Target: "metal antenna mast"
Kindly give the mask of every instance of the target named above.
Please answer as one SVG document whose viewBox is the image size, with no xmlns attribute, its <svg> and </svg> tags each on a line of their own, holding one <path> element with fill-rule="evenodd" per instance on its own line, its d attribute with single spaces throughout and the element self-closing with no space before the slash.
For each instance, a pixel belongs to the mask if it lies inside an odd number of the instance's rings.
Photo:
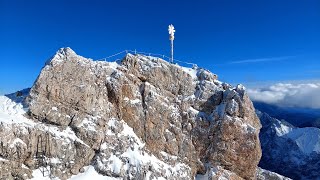
<svg viewBox="0 0 320 180">
<path fill-rule="evenodd" d="M 169 33 L 169 39 L 171 42 L 171 63 L 173 63 L 173 46 L 174 36 L 175 30 L 173 25 L 171 25 L 173 24 L 169 25 L 168 29 Z"/>
</svg>

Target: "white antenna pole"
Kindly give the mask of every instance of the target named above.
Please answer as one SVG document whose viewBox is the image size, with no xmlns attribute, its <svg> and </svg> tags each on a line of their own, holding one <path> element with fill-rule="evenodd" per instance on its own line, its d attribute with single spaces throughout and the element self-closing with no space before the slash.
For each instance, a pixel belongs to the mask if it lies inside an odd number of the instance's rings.
<svg viewBox="0 0 320 180">
<path fill-rule="evenodd" d="M 171 42 L 171 63 L 173 63 L 173 59 L 174 61 L 173 56 L 173 46 L 174 36 L 175 30 L 173 25 L 171 25 L 173 24 L 169 25 L 168 29 L 169 33 L 169 38 Z"/>
<path fill-rule="evenodd" d="M 171 40 L 171 63 L 173 63 L 173 40 Z"/>
</svg>

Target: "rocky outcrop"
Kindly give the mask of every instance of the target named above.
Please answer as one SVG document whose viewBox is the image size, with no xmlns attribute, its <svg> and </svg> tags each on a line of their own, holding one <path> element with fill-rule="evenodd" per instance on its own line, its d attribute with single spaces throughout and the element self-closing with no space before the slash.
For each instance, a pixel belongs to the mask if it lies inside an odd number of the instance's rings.
<svg viewBox="0 0 320 180">
<path fill-rule="evenodd" d="M 48 139 L 47 145 L 50 153 L 46 151 L 47 164 L 51 169 L 51 175 L 65 179 L 80 172 L 83 166 L 93 165 L 100 174 L 125 179 L 140 179 L 156 177 L 163 177 L 167 179 L 193 179 L 197 174 L 204 175 L 215 170 L 210 177 L 224 177 L 228 175 L 231 179 L 255 179 L 257 165 L 261 156 L 261 150 L 258 136 L 261 126 L 250 100 L 247 95 L 244 87 L 240 85 L 234 87 L 216 80 L 217 76 L 204 69 L 198 68 L 190 69 L 171 64 L 161 59 L 147 56 L 127 54 L 121 62 L 106 62 L 94 61 L 82 57 L 76 54 L 69 48 L 62 48 L 46 63 L 30 92 L 27 102 L 29 106 L 28 113 L 32 126 L 26 130 L 20 142 L 26 146 L 18 150 L 20 154 L 19 163 L 33 169 L 40 167 L 27 162 L 38 161 L 35 155 L 39 146 L 36 138 Z M 11 134 L 9 139 L 17 138 L 17 134 L 4 127 L 0 133 L 1 137 L 4 132 Z M 6 154 L 1 151 L 0 155 L 9 161 L 13 154 Z M 9 151 L 11 141 L 5 143 L 5 152 Z M 62 163 L 52 163 L 57 161 Z M 20 124 L 18 126 L 26 127 Z"/>
</svg>

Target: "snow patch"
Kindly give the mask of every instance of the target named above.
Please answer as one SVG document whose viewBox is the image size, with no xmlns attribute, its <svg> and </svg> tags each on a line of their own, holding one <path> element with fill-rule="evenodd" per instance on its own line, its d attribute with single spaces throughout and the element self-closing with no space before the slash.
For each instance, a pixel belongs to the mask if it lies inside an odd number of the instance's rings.
<svg viewBox="0 0 320 180">
<path fill-rule="evenodd" d="M 190 111 L 194 114 L 198 114 L 199 112 L 199 111 L 190 106 L 189 108 L 189 112 Z"/>
<path fill-rule="evenodd" d="M 95 170 L 93 166 L 86 166 L 88 167 L 84 167 L 85 171 L 84 173 L 80 173 L 76 175 L 74 175 L 69 179 L 72 180 L 86 180 L 90 179 L 97 180 L 121 180 L 121 178 L 117 178 L 106 176 L 104 176 L 100 174 Z"/>
<path fill-rule="evenodd" d="M 116 174 L 118 174 L 124 171 L 128 171 L 129 168 L 137 168 L 143 165 L 151 165 L 156 171 L 161 172 L 165 172 L 164 180 L 166 176 L 167 177 L 172 176 L 187 177 L 190 170 L 190 167 L 185 164 L 179 163 L 171 165 L 159 159 L 153 155 L 148 153 L 148 151 L 144 149 L 145 145 L 138 137 L 134 132 L 132 128 L 126 124 L 123 120 L 119 121 L 115 119 L 110 119 L 108 123 L 109 127 L 119 127 L 119 125 L 115 126 L 117 122 L 122 126 L 121 131 L 113 135 L 130 140 L 130 145 L 122 154 L 118 153 L 113 154 L 107 159 L 102 158 L 97 162 L 100 169 L 101 168 L 110 171 Z M 176 156 L 172 156 L 162 151 L 162 155 L 167 157 L 170 159 L 176 159 Z M 101 149 L 109 149 L 107 148 L 113 149 L 112 147 L 108 147 L 108 144 L 101 144 Z M 151 171 L 146 171 L 147 175 L 151 175 Z"/>
<path fill-rule="evenodd" d="M 118 68 L 119 64 L 116 62 L 108 62 L 109 67 L 115 70 Z"/>
<path fill-rule="evenodd" d="M 282 123 L 280 123 L 280 125 L 275 127 L 276 132 L 277 136 L 282 136 L 288 134 L 291 130 L 292 132 L 292 128 L 287 126 Z"/>
<path fill-rule="evenodd" d="M 123 165 L 122 161 L 116 156 L 112 154 L 108 160 L 111 164 L 110 168 L 112 172 L 116 173 L 116 174 L 120 173 L 122 165 Z"/>
<path fill-rule="evenodd" d="M 130 103 L 131 105 L 140 104 L 141 104 L 141 99 L 135 99 L 131 100 L 127 97 L 126 98 L 125 96 L 123 100 Z"/>
<path fill-rule="evenodd" d="M 76 136 L 74 131 L 69 127 L 68 127 L 62 131 L 60 131 L 58 127 L 49 127 L 47 126 L 49 132 L 55 136 L 52 138 L 63 138 L 70 139 L 68 140 L 72 142 L 75 141 L 80 142 L 82 144 L 88 147 L 90 147 L 86 144 L 80 139 Z M 44 126 L 43 129 L 47 127 L 45 126 Z M 71 142 L 67 142 L 65 143 L 69 143 Z"/>
<path fill-rule="evenodd" d="M 12 143 L 11 143 L 9 147 L 12 148 L 16 146 L 17 144 L 21 144 L 25 146 L 28 146 L 19 138 L 15 138 L 17 139 L 14 139 Z"/>
<path fill-rule="evenodd" d="M 22 104 L 21 103 L 17 103 L 5 96 L 0 96 L 0 122 L 7 123 L 5 124 L 21 123 L 30 126 L 34 126 L 36 123 L 31 120 L 30 120 L 23 116 L 26 112 L 24 109 Z"/>
<path fill-rule="evenodd" d="M 50 160 L 50 163 L 56 164 L 61 163 L 60 159 L 55 157 L 54 158 L 50 158 L 49 162 Z"/>
<path fill-rule="evenodd" d="M 256 128 L 255 128 L 249 124 L 244 123 L 243 122 L 242 127 L 244 127 L 247 132 L 252 134 L 256 132 Z"/>
<path fill-rule="evenodd" d="M 95 126 L 96 126 L 94 122 L 92 121 L 96 118 L 92 118 L 90 121 L 88 118 L 84 118 L 84 119 L 78 126 L 78 127 L 82 127 L 90 131 L 96 131 Z"/>
<path fill-rule="evenodd" d="M 39 167 L 38 169 L 37 169 L 33 170 L 32 174 L 33 178 L 30 179 L 33 180 L 59 180 L 56 178 L 51 178 L 49 177 L 50 173 L 51 172 L 45 171 L 44 175 Z M 47 169 L 50 169 L 48 166 Z"/>
<path fill-rule="evenodd" d="M 5 161 L 6 162 L 10 160 L 5 159 L 0 157 L 0 161 Z"/>
<path fill-rule="evenodd" d="M 198 71 L 198 70 L 192 68 L 182 67 L 181 67 L 183 71 L 190 75 L 192 78 L 193 79 L 198 79 L 197 75 Z"/>
</svg>

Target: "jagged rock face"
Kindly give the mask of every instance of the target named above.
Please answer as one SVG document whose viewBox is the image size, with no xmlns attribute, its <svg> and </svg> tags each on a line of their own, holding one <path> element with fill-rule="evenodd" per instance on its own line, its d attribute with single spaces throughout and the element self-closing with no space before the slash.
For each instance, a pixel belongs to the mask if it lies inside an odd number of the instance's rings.
<svg viewBox="0 0 320 180">
<path fill-rule="evenodd" d="M 260 137 L 263 155 L 259 165 L 263 168 L 273 171 L 294 179 L 319 179 L 320 175 L 320 128 L 311 127 L 299 128 L 295 127 L 284 120 L 280 120 L 270 117 L 268 114 L 257 111 L 260 119 L 263 126 L 261 130 Z"/>
<path fill-rule="evenodd" d="M 38 168 L 42 159 L 41 157 L 49 157 L 46 159 L 52 163 L 43 162 L 42 165 L 48 165 L 53 174 L 59 174 L 61 179 L 65 179 L 69 177 L 74 173 L 79 171 L 82 167 L 90 163 L 95 153 L 94 150 L 85 144 L 79 139 L 69 127 L 62 129 L 56 126 L 50 126 L 47 124 L 41 123 L 37 123 L 23 116 L 24 112 L 21 102 L 28 93 L 27 89 L 22 96 L 18 96 L 11 94 L 6 97 L 4 96 L 0 96 L 0 173 L 0 179 L 24 179 L 32 177 L 32 170 Z"/>
<path fill-rule="evenodd" d="M 0 177 L 6 179 L 20 179 L 31 178 L 32 171 L 31 170 L 39 167 L 39 158 L 40 154 L 51 158 L 51 170 L 53 174 L 59 174 L 61 179 L 66 179 L 74 173 L 77 174 L 82 167 L 90 163 L 94 155 L 94 151 L 80 140 L 69 138 L 63 133 L 73 134 L 73 132 L 68 129 L 64 130 L 61 134 L 56 128 L 51 127 L 50 131 L 44 131 L 49 128 L 42 124 L 27 126 L 23 126 L 15 124 L 10 125 L 0 124 L 0 133 L 3 138 L 1 141 L 1 146 L 0 153 L 4 160 L 0 162 L 1 166 L 0 171 Z"/>
<path fill-rule="evenodd" d="M 232 172 L 234 179 L 255 179 L 257 165 L 261 156 L 261 150 L 258 136 L 261 126 L 251 102 L 241 84 L 234 88 L 229 85 L 216 80 L 216 76 L 204 69 L 187 69 L 167 62 L 157 58 L 128 54 L 119 64 L 115 63 L 92 61 L 77 55 L 69 47 L 59 50 L 53 58 L 47 62 L 31 90 L 28 100 L 29 104 L 29 116 L 36 120 L 41 124 L 62 129 L 70 129 L 81 142 L 90 148 L 83 151 L 85 157 L 92 158 L 90 152 L 94 152 L 91 162 L 99 173 L 109 176 L 120 177 L 127 179 L 140 179 L 154 177 L 163 177 L 167 179 L 192 179 L 198 173 L 207 174 L 211 166 L 221 167 L 221 172 Z M 132 161 L 132 154 L 139 152 L 139 157 L 143 160 L 137 168 Z M 71 173 L 76 174 L 85 165 L 89 164 L 86 160 L 78 167 Z M 157 159 L 157 165 L 148 163 L 147 159 Z M 109 166 L 117 162 L 117 166 Z"/>
</svg>

